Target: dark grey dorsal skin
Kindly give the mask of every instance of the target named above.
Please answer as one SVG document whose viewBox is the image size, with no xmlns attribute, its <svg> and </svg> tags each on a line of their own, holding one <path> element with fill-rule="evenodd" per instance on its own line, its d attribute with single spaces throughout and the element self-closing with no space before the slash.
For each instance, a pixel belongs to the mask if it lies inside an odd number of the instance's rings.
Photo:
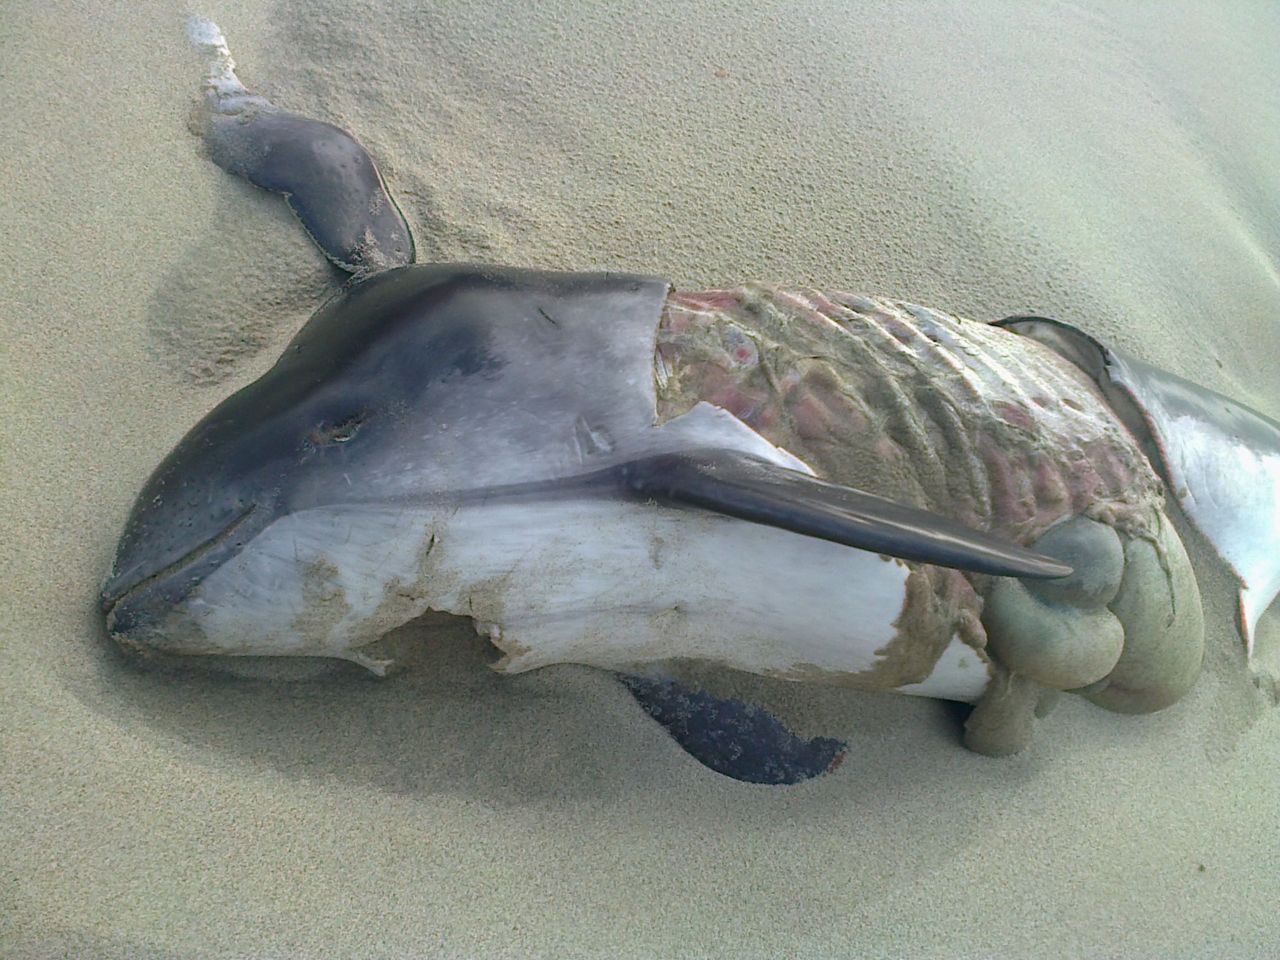
<svg viewBox="0 0 1280 960">
<path fill-rule="evenodd" d="M 414 262 L 414 246 L 409 228 L 384 183 L 375 160 L 352 135 L 337 126 L 279 108 L 263 96 L 252 93 L 239 81 L 224 37 L 214 23 L 193 16 L 186 29 L 193 45 L 207 55 L 202 134 L 211 159 L 224 169 L 269 190 L 282 194 L 318 247 L 336 266 L 360 276 Z"/>
<path fill-rule="evenodd" d="M 311 237 L 331 261 L 348 272 L 367 273 L 413 262 L 413 242 L 403 216 L 386 189 L 377 166 L 362 145 L 339 127 L 276 108 L 260 98 L 240 98 L 233 113 L 229 104 L 223 103 L 221 112 L 209 112 L 204 139 L 216 164 L 266 189 L 282 194 Z"/>
</svg>

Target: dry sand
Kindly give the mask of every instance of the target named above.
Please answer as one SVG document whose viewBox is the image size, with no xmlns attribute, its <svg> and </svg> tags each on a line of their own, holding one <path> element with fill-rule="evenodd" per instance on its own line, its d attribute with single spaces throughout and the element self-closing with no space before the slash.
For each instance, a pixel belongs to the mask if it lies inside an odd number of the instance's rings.
<svg viewBox="0 0 1280 960">
<path fill-rule="evenodd" d="M 181 34 L 186 7 L 148 0 L 127 5 L 7 3 L 0 28 L 5 98 L 3 221 L 9 270 L 0 289 L 3 336 L 3 695 L 0 699 L 0 956 L 9 957 L 1274 957 L 1280 930 L 1280 715 L 1246 677 L 1224 576 L 1192 536 L 1211 626 L 1205 676 L 1185 702 L 1155 717 L 1123 718 L 1071 701 L 1044 724 L 1026 754 L 998 762 L 959 749 L 953 713 L 936 702 L 789 688 L 780 705 L 797 723 L 848 738 L 853 752 L 839 773 L 796 789 L 753 788 L 716 777 L 689 759 L 604 675 L 567 667 L 509 679 L 490 675 L 478 640 L 434 634 L 421 671 L 386 684 L 349 678 L 293 686 L 164 677 L 127 668 L 105 645 L 91 604 L 133 494 L 186 427 L 235 386 L 254 378 L 335 281 L 280 202 L 215 170 L 185 126 L 200 71 Z M 899 296 L 976 317 L 1046 312 L 1280 417 L 1280 180 L 1280 10 L 1270 2 L 1215 4 L 574 3 L 258 2 L 209 2 L 250 82 L 283 105 L 348 126 L 375 152 L 417 231 L 422 259 L 477 259 L 564 268 L 604 266 L 665 274 L 688 286 L 754 279 L 798 281 Z M 1277 610 L 1263 622 L 1264 642 L 1280 642 Z"/>
</svg>

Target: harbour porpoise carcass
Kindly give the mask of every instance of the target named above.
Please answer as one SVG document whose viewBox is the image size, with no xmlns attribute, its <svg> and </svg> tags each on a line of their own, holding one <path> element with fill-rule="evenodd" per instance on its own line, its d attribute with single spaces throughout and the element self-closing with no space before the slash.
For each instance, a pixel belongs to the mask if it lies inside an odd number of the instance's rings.
<svg viewBox="0 0 1280 960">
<path fill-rule="evenodd" d="M 270 372 L 231 396 L 194 427 L 152 475 L 129 516 L 102 599 L 108 630 L 126 648 L 145 653 L 339 657 L 385 673 L 376 643 L 386 632 L 431 610 L 467 617 L 503 652 L 497 668 L 511 673 L 564 662 L 610 669 L 688 752 L 719 773 L 759 783 L 797 783 L 839 764 L 845 746 L 834 737 L 798 738 L 765 710 L 682 682 L 679 665 L 691 662 L 793 680 L 911 693 L 973 703 L 965 743 L 986 754 L 1013 753 L 1062 690 L 1123 713 L 1162 709 L 1191 687 L 1200 667 L 1204 625 L 1194 573 L 1167 510 L 1170 471 L 1184 509 L 1198 488 L 1236 496 L 1262 525 L 1200 524 L 1241 579 L 1246 632 L 1280 587 L 1280 561 L 1259 544 L 1280 510 L 1280 426 L 1192 384 L 1176 395 L 1200 402 L 1195 436 L 1181 427 L 1167 375 L 1097 346 L 1072 326 L 1032 317 L 985 325 L 900 301 L 757 284 L 681 293 L 659 278 L 617 273 L 553 273 L 483 265 L 415 265 L 411 233 L 370 155 L 344 130 L 280 109 L 240 85 L 222 35 L 208 21 L 193 21 L 192 37 L 209 56 L 205 140 L 216 163 L 286 197 L 314 240 L 354 281 L 305 325 Z M 1239 446 L 1261 466 L 1225 480 L 1212 458 Z"/>
</svg>

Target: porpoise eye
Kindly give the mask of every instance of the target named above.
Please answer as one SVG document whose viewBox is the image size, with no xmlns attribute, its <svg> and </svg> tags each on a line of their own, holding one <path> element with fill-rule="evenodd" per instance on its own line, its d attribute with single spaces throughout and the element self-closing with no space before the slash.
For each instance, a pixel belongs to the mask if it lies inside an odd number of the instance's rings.
<svg viewBox="0 0 1280 960">
<path fill-rule="evenodd" d="M 308 442 L 314 446 L 323 446 L 347 442 L 354 438 L 368 417 L 362 413 L 345 418 L 339 421 L 321 423 L 307 437 Z"/>
</svg>

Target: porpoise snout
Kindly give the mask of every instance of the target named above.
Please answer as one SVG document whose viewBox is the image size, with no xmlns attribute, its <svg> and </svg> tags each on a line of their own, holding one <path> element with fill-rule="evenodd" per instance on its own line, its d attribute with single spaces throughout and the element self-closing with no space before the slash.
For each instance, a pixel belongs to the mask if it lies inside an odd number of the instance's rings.
<svg viewBox="0 0 1280 960">
<path fill-rule="evenodd" d="M 167 631 L 171 626 L 173 615 L 206 578 L 238 553 L 267 520 L 269 512 L 254 504 L 235 504 L 239 509 L 228 518 L 225 501 L 216 508 L 196 512 L 186 503 L 170 509 L 162 498 L 155 495 L 149 483 L 134 508 L 119 543 L 112 569 L 100 590 L 98 604 L 109 634 L 120 644 L 133 649 L 169 647 Z"/>
</svg>

